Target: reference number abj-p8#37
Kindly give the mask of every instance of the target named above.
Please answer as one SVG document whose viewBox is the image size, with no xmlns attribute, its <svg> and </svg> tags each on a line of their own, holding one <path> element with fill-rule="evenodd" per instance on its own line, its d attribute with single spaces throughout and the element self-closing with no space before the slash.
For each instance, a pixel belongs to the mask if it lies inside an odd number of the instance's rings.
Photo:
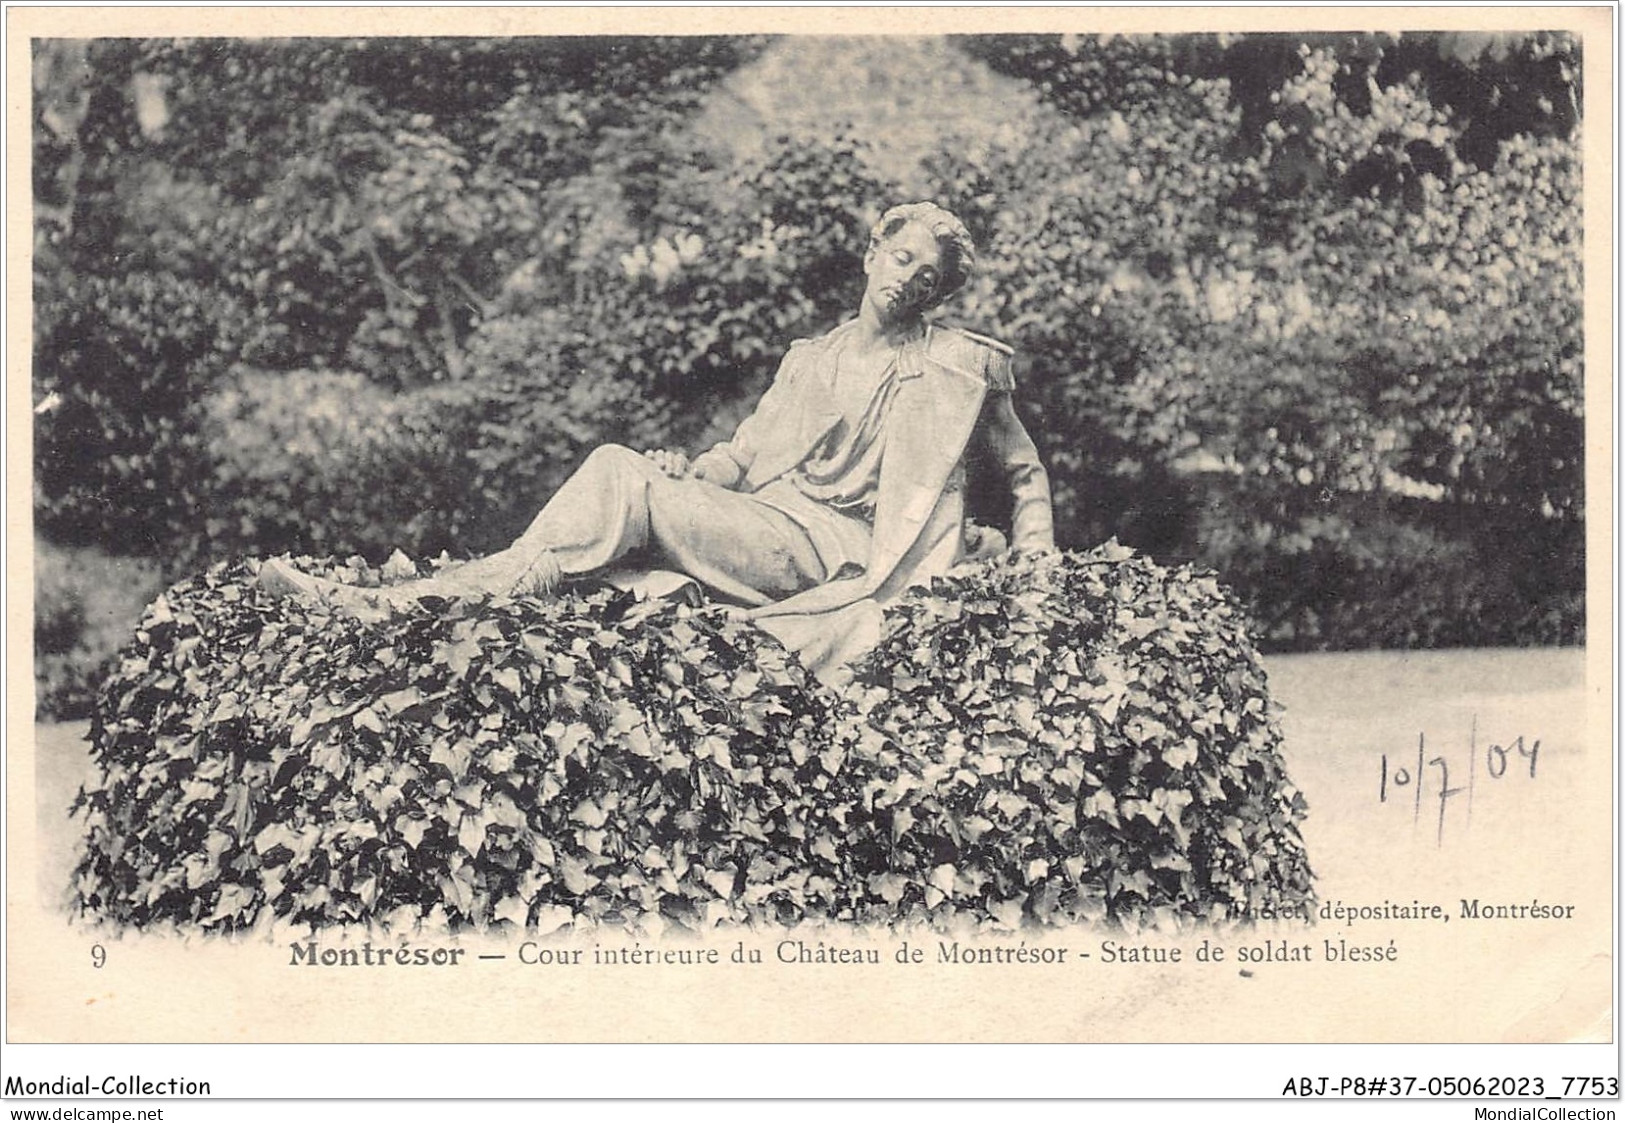
<svg viewBox="0 0 1625 1123">
<path fill-rule="evenodd" d="M 1619 1096 L 1618 1077 L 1566 1076 L 1553 1079 L 1551 1087 L 1543 1076 L 1503 1076 L 1481 1077 L 1451 1076 L 1291 1076 L 1280 1091 L 1282 1096 L 1313 1097 L 1424 1097 L 1441 1098 L 1465 1097 L 1570 1098 L 1594 1097 L 1605 1098 Z"/>
</svg>

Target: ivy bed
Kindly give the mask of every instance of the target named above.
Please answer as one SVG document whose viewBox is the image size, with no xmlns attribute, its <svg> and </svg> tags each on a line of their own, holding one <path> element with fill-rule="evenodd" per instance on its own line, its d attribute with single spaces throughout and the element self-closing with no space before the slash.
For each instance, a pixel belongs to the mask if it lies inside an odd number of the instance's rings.
<svg viewBox="0 0 1625 1123">
<path fill-rule="evenodd" d="M 90 729 L 97 776 L 74 804 L 84 832 L 74 889 L 84 915 L 118 924 L 226 931 L 278 924 L 553 928 L 573 922 L 691 928 L 805 922 L 1159 925 L 1244 919 L 1295 910 L 1312 900 L 1313 882 L 1298 827 L 1307 807 L 1282 766 L 1279 728 L 1241 611 L 1210 575 L 1158 565 L 1110 543 L 1091 552 L 997 560 L 961 571 L 887 609 L 884 639 L 845 688 L 823 685 L 770 636 L 718 606 L 636 602 L 608 587 L 574 587 L 555 600 L 434 600 L 375 622 L 259 592 L 252 561 L 221 566 L 172 588 L 150 606 L 103 691 Z M 413 567 L 300 559 L 303 566 L 366 585 L 401 578 Z"/>
</svg>

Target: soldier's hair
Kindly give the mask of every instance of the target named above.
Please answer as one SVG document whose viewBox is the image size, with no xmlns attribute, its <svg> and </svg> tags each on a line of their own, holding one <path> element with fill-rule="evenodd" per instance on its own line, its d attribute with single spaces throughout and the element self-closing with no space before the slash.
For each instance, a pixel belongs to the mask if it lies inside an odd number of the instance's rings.
<svg viewBox="0 0 1625 1123">
<path fill-rule="evenodd" d="M 973 239 L 962 221 L 949 211 L 932 202 L 916 202 L 894 206 L 885 212 L 870 231 L 869 249 L 874 250 L 909 223 L 918 223 L 926 227 L 937 241 L 940 257 L 940 280 L 930 302 L 932 307 L 942 302 L 959 290 L 974 271 L 976 264 L 976 250 Z"/>
</svg>

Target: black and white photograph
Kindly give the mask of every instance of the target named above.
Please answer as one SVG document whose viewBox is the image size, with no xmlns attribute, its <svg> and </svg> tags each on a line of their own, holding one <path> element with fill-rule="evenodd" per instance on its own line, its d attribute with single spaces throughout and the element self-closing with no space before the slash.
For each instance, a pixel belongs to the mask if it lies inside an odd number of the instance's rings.
<svg viewBox="0 0 1625 1123">
<path fill-rule="evenodd" d="M 1174 1094 L 1255 1098 L 1618 1099 L 1611 262 L 1614 12 L 1611 8 L 1155 9 L 646 9 L 642 18 L 586 9 L 11 9 L 8 15 L 8 265 L 6 1041 L 28 1045 L 414 1043 L 1348 1045 L 1566 1046 L 1516 1063 L 1347 1070 L 1254 1060 Z M 7 1101 L 221 1096 L 196 1072 L 167 1090 L 23 1063 Z M 316 1097 L 452 1095 L 425 1069 L 310 1079 Z M 286 1096 L 271 1070 L 235 1077 L 232 1096 Z"/>
</svg>

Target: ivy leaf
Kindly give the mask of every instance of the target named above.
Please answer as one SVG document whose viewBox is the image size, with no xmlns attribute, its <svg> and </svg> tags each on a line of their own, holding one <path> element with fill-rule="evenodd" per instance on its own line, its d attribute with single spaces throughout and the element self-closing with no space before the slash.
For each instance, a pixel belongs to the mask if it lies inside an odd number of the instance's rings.
<svg viewBox="0 0 1625 1123">
<path fill-rule="evenodd" d="M 1019 900 L 1004 900 L 990 905 L 989 911 L 994 920 L 1002 927 L 1009 930 L 1015 930 L 1021 928 L 1024 912 L 1023 903 Z"/>
<path fill-rule="evenodd" d="M 1195 764 L 1198 756 L 1198 747 L 1196 742 L 1190 738 L 1177 743 L 1168 745 L 1162 750 L 1162 760 L 1172 769 L 1183 769 Z"/>
<path fill-rule="evenodd" d="M 531 930 L 536 937 L 544 937 L 572 924 L 576 917 L 570 908 L 559 905 L 548 905 L 542 907 Z"/>
<path fill-rule="evenodd" d="M 474 746 L 472 742 L 461 739 L 449 742 L 445 741 L 438 742 L 430 752 L 429 758 L 432 763 L 440 764 L 448 769 L 455 781 L 461 781 L 466 775 Z"/>
<path fill-rule="evenodd" d="M 398 582 L 418 577 L 417 565 L 404 552 L 397 548 L 393 551 L 380 570 L 380 576 L 387 582 Z"/>
<path fill-rule="evenodd" d="M 584 800 L 576 806 L 571 815 L 572 819 L 589 827 L 595 828 L 602 827 L 608 819 L 608 813 L 598 804 L 589 800 Z"/>
<path fill-rule="evenodd" d="M 343 777 L 349 769 L 349 755 L 343 744 L 335 740 L 327 740 L 314 745 L 310 752 L 310 760 L 313 765 L 336 777 Z"/>
<path fill-rule="evenodd" d="M 472 915 L 475 895 L 474 872 L 472 865 L 464 863 L 453 867 L 448 873 L 439 879 L 445 898 L 457 911 L 465 916 Z"/>
<path fill-rule="evenodd" d="M 222 921 L 236 921 L 244 912 L 252 907 L 257 895 L 253 889 L 236 883 L 229 883 L 224 885 L 214 908 L 204 920 L 206 926 Z"/>
<path fill-rule="evenodd" d="M 520 696 L 523 692 L 523 681 L 518 671 L 510 667 L 503 667 L 492 673 L 492 680 L 514 697 Z"/>
<path fill-rule="evenodd" d="M 909 884 L 906 878 L 893 873 L 876 875 L 869 883 L 870 891 L 887 904 L 894 907 L 900 902 Z"/>
<path fill-rule="evenodd" d="M 485 845 L 487 834 L 485 819 L 481 813 L 470 812 L 464 815 L 459 826 L 457 836 L 459 846 L 471 856 L 477 856 Z"/>
<path fill-rule="evenodd" d="M 837 743 L 819 754 L 819 761 L 824 771 L 832 776 L 838 774 L 846 756 L 845 746 Z"/>
<path fill-rule="evenodd" d="M 395 827 L 397 831 L 413 850 L 418 849 L 430 825 L 428 819 L 417 819 L 402 815 L 395 820 Z"/>
<path fill-rule="evenodd" d="M 503 897 L 492 909 L 491 915 L 494 920 L 505 922 L 523 929 L 528 921 L 530 909 L 529 903 L 516 894 Z"/>
<path fill-rule="evenodd" d="M 423 691 L 414 687 L 410 687 L 382 695 L 376 706 L 386 715 L 392 717 L 421 703 L 424 699 Z"/>
<path fill-rule="evenodd" d="M 586 892 L 599 880 L 588 872 L 585 863 L 569 854 L 559 854 L 557 864 L 561 882 L 569 893 L 578 897 Z"/>
<path fill-rule="evenodd" d="M 471 635 L 453 642 L 444 642 L 436 644 L 433 655 L 434 661 L 446 667 L 454 677 L 462 678 L 467 675 L 473 662 L 481 653 L 482 648 L 479 641 Z"/>
</svg>

